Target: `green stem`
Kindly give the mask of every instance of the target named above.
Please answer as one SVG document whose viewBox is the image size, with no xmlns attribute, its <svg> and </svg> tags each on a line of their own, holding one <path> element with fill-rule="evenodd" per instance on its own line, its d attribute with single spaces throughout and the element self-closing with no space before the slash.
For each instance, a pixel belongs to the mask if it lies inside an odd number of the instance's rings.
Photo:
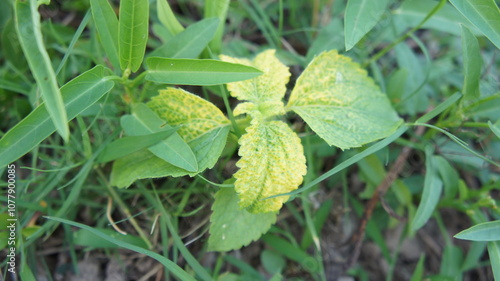
<svg viewBox="0 0 500 281">
<path fill-rule="evenodd" d="M 227 113 L 232 125 L 234 131 L 238 138 L 240 138 L 242 134 L 241 131 L 240 131 L 235 119 L 231 108 L 229 102 L 228 98 L 227 93 L 223 86 L 221 85 L 220 87 L 224 104 L 226 108 Z"/>
<path fill-rule="evenodd" d="M 435 14 L 442 8 L 447 1 L 448 0 L 441 0 L 427 15 L 420 23 L 411 29 L 402 36 L 392 43 L 384 48 L 376 54 L 369 60 L 363 64 L 363 68 L 375 61 L 379 59 L 392 49 L 392 48 L 403 41 L 412 34 L 419 29 Z"/>
</svg>

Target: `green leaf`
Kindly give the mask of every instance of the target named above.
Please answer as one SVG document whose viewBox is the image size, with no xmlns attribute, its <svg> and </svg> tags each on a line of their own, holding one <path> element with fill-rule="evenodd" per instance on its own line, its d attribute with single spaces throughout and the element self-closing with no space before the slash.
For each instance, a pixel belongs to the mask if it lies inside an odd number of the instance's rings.
<svg viewBox="0 0 500 281">
<path fill-rule="evenodd" d="M 6 133 L 0 141 L 0 168 L 16 160 L 28 152 L 55 131 L 55 127 L 51 120 L 44 103 L 43 103 L 15 126 Z M 110 71 L 102 66 L 97 66 L 92 69 L 82 74 L 64 85 L 61 89 L 64 104 L 70 120 L 74 118 L 101 98 L 106 93 L 113 88 L 114 83 L 104 76 Z"/>
<path fill-rule="evenodd" d="M 173 133 L 170 137 L 153 146 L 148 148 L 148 150 L 158 157 L 171 164 L 191 172 L 194 172 L 198 170 L 197 160 L 191 149 L 184 140 L 177 133 Z M 171 127 L 161 119 L 150 109 L 144 104 L 135 104 L 132 109 L 132 115 L 126 115 L 121 117 L 121 126 L 129 136 L 135 136 L 149 134 L 171 129 Z"/>
<path fill-rule="evenodd" d="M 192 85 L 202 85 L 204 86 L 221 84 L 253 78 L 262 74 L 260 70 L 248 66 L 207 59 L 202 60 L 190 59 L 174 59 L 151 57 L 146 60 L 148 68 L 146 79 L 155 82 L 169 84 Z"/>
<path fill-rule="evenodd" d="M 422 227 L 429 219 L 434 211 L 440 198 L 442 191 L 443 185 L 437 174 L 436 159 L 432 154 L 433 152 L 430 146 L 426 148 L 426 171 L 423 189 L 421 199 L 414 218 L 413 219 L 411 226 L 412 231 L 415 231 Z"/>
<path fill-rule="evenodd" d="M 347 51 L 356 45 L 358 41 L 376 25 L 385 11 L 389 0 L 370 1 L 372 0 L 349 0 L 346 7 L 344 20 L 345 38 L 345 47 Z"/>
<path fill-rule="evenodd" d="M 422 254 L 419 259 L 417 264 L 414 270 L 411 278 L 410 281 L 419 281 L 423 280 L 424 271 L 424 267 L 425 255 Z"/>
<path fill-rule="evenodd" d="M 289 259 L 294 261 L 300 264 L 303 268 L 309 272 L 318 272 L 320 269 L 320 267 L 317 260 L 301 249 L 295 245 L 282 238 L 272 234 L 267 234 L 262 237 L 262 239 L 264 242 L 272 247 L 278 252 L 284 255 Z"/>
<path fill-rule="evenodd" d="M 423 28 L 435 30 L 459 36 L 461 35 L 461 30 L 460 25 L 464 25 L 473 31 L 475 35 L 481 34 L 476 28 L 449 3 L 445 3 L 439 11 L 426 21 L 422 27 Z M 415 1 L 405 1 L 398 8 L 393 11 L 393 18 L 395 21 L 394 25 L 398 27 L 402 31 L 408 28 L 417 26 L 432 10 L 436 3 L 434 0 L 419 0 Z"/>
<path fill-rule="evenodd" d="M 119 23 L 119 30 L 118 34 L 119 42 L 119 49 L 120 65 L 122 70 L 128 69 L 133 72 L 137 71 L 141 65 L 144 55 L 148 37 L 149 11 L 149 0 L 124 0 L 120 2 Z"/>
<path fill-rule="evenodd" d="M 101 44 L 109 59 L 111 63 L 116 69 L 120 69 L 120 62 L 118 48 L 118 43 L 119 23 L 116 15 L 113 9 L 108 0 L 90 0 L 91 8 L 94 21 L 99 37 Z"/>
<path fill-rule="evenodd" d="M 290 73 L 287 67 L 278 60 L 275 55 L 275 50 L 267 50 L 257 55 L 253 61 L 225 56 L 221 56 L 222 60 L 233 63 L 237 63 L 251 66 L 263 70 L 264 74 L 253 79 L 234 83 L 229 83 L 227 87 L 231 95 L 241 101 L 246 100 L 250 102 L 241 103 L 235 108 L 234 113 L 236 115 L 247 113 L 252 117 L 252 122 L 259 122 L 272 116 L 285 114 L 284 106 L 282 100 L 286 92 L 286 85 L 289 81 Z"/>
<path fill-rule="evenodd" d="M 495 280 L 500 280 L 500 241 L 494 241 L 496 242 L 491 241 L 493 242 L 488 242 L 488 253 L 490 258 L 491 266 Z"/>
<path fill-rule="evenodd" d="M 184 30 L 184 28 L 178 21 L 171 9 L 169 3 L 168 5 L 168 0 L 156 0 L 157 4 L 157 13 L 159 21 L 167 28 L 172 35 L 176 35 Z"/>
<path fill-rule="evenodd" d="M 149 56 L 154 57 L 178 58 L 191 59 L 197 58 L 213 37 L 219 24 L 219 20 L 216 18 L 209 18 L 200 21 L 189 26 L 183 31 L 176 35 L 159 48 L 152 52 Z"/>
<path fill-rule="evenodd" d="M 220 22 L 226 22 L 227 12 L 230 2 L 229 0 L 205 0 L 204 17 L 206 18 L 210 18 L 214 17 L 218 18 Z M 224 30 L 224 24 L 220 24 L 217 29 L 215 35 L 213 39 L 209 44 L 212 52 L 216 53 L 220 53 L 222 42 L 222 38 Z"/>
<path fill-rule="evenodd" d="M 444 198 L 449 199 L 454 199 L 458 191 L 458 179 L 460 178 L 457 172 L 449 162 L 444 158 L 440 156 L 434 156 L 436 167 L 444 186 Z"/>
<path fill-rule="evenodd" d="M 9 19 L 6 23 L 3 29 L 1 36 L 2 57 L 6 60 L 10 62 L 18 69 L 23 72 L 28 68 L 28 64 L 24 56 L 22 48 L 19 48 L 20 42 L 16 31 L 14 19 Z"/>
<path fill-rule="evenodd" d="M 306 172 L 305 158 L 302 145 L 297 135 L 282 121 L 270 121 L 263 123 L 257 123 L 247 128 L 246 133 L 239 140 L 240 147 L 239 152 L 241 158 L 235 165 L 241 169 L 233 175 L 236 179 L 235 185 L 235 189 L 241 199 L 239 205 L 253 213 L 264 213 L 272 211 L 278 211 L 287 200 L 289 196 L 282 196 L 264 200 L 263 199 L 271 196 L 296 190 L 301 183 Z"/>
<path fill-rule="evenodd" d="M 51 119 L 54 124 L 57 131 L 65 141 L 69 141 L 68 115 L 63 100 L 50 59 L 44 45 L 43 39 L 40 26 L 40 16 L 38 12 L 38 4 L 36 0 L 17 0 L 15 4 L 16 26 L 20 43 L 33 75 L 41 92 L 46 107 Z"/>
<path fill-rule="evenodd" d="M 158 143 L 166 138 L 170 136 L 177 131 L 177 128 L 170 128 L 166 130 L 156 133 L 144 135 L 137 136 L 125 137 L 119 139 L 107 145 L 103 152 L 99 156 L 96 163 L 101 163 L 111 161 L 130 154 L 145 148 L 149 147 Z"/>
<path fill-rule="evenodd" d="M 469 29 L 462 25 L 462 46 L 463 52 L 464 74 L 464 81 L 462 91 L 464 98 L 479 98 L 480 94 L 479 82 L 480 80 L 482 64 L 482 58 L 480 54 L 479 44 L 474 36 Z"/>
<path fill-rule="evenodd" d="M 229 126 L 225 126 L 211 131 L 189 142 L 188 144 L 198 160 L 198 166 L 199 168 L 197 172 L 189 172 L 173 165 L 157 157 L 147 150 L 142 150 L 119 159 L 114 162 L 111 177 L 111 184 L 121 188 L 130 186 L 136 179 L 155 178 L 170 176 L 176 177 L 188 175 L 193 176 L 201 172 L 214 166 L 222 152 L 224 148 L 229 130 Z"/>
<path fill-rule="evenodd" d="M 244 209 L 241 209 L 238 205 L 238 198 L 237 194 L 233 188 L 222 188 L 215 194 L 215 201 L 212 207 L 213 212 L 210 219 L 211 223 L 210 228 L 210 234 L 208 242 L 208 251 L 228 251 L 238 249 L 249 244 L 251 242 L 258 239 L 261 235 L 268 231 L 272 224 L 276 222 L 277 215 L 273 212 L 258 214 L 253 214 Z"/>
<path fill-rule="evenodd" d="M 145 249 L 120 240 L 114 238 L 100 231 L 86 225 L 63 219 L 54 217 L 45 217 L 47 219 L 63 223 L 83 229 L 84 229 L 94 234 L 100 238 L 106 240 L 119 246 L 148 256 L 158 261 L 166 267 L 170 272 L 176 276 L 181 280 L 192 281 L 197 280 L 188 274 L 180 267 L 175 263 L 161 255 L 151 251 Z"/>
<path fill-rule="evenodd" d="M 148 103 L 148 106 L 171 125 L 176 126 L 180 126 L 178 133 L 188 142 L 199 137 L 204 134 L 220 127 L 228 126 L 230 122 L 219 109 L 213 104 L 193 94 L 178 88 L 168 88 L 165 90 L 160 90 L 160 94 L 152 98 L 151 102 Z"/>
<path fill-rule="evenodd" d="M 475 241 L 500 241 L 500 220 L 488 222 L 478 224 L 472 227 L 462 231 L 454 236 L 455 238 L 459 239 Z"/>
<path fill-rule="evenodd" d="M 85 229 L 81 229 L 73 233 L 73 243 L 80 246 L 96 248 L 109 248 L 113 249 L 120 248 L 117 244 L 101 238 L 93 232 Z M 121 241 L 143 248 L 147 248 L 146 243 L 140 238 L 136 236 L 132 235 L 124 235 L 119 233 L 114 230 L 101 228 L 95 228 L 95 230 L 116 240 Z"/>
<path fill-rule="evenodd" d="M 296 111 L 311 128 L 315 132 L 329 144 L 345 149 L 359 146 L 390 135 L 399 127 L 402 121 L 391 106 L 387 97 L 375 84 L 372 79 L 368 77 L 366 71 L 360 68 L 358 64 L 352 62 L 350 58 L 339 55 L 336 50 L 320 54 L 313 60 L 300 76 L 292 92 L 286 110 Z"/>
<path fill-rule="evenodd" d="M 461 13 L 481 31 L 497 48 L 500 48 L 500 10 L 494 0 L 450 0 L 457 10 Z"/>
<path fill-rule="evenodd" d="M 492 124 L 491 121 L 488 121 L 488 125 L 492 132 L 499 138 L 500 138 L 500 119 L 494 124 Z"/>
</svg>

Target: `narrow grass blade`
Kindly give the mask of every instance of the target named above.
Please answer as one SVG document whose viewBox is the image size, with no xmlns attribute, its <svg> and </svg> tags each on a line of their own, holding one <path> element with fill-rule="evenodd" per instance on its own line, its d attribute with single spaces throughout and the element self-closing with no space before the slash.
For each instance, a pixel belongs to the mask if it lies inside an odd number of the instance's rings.
<svg viewBox="0 0 500 281">
<path fill-rule="evenodd" d="M 6 133 L 0 141 L 0 167 L 4 166 L 14 161 L 27 153 L 55 131 L 55 127 L 50 118 L 50 116 L 44 103 L 39 106 L 15 126 Z M 63 100 L 66 109 L 70 120 L 74 118 L 97 101 L 114 86 L 114 83 L 105 77 L 106 69 L 102 66 L 97 66 L 92 69 L 82 74 L 69 82 L 61 88 Z"/>
<path fill-rule="evenodd" d="M 174 244 L 182 255 L 186 261 L 192 268 L 195 273 L 199 276 L 201 280 L 207 281 L 211 281 L 213 279 L 210 275 L 206 270 L 198 261 L 189 251 L 184 244 L 173 225 L 169 214 L 168 214 L 156 192 L 155 192 L 154 196 L 148 191 L 142 188 L 144 194 L 150 202 L 150 203 L 154 205 L 156 210 L 161 214 L 161 218 L 166 224 L 169 231 L 172 237 Z"/>
<path fill-rule="evenodd" d="M 461 13 L 481 31 L 497 48 L 500 48 L 500 11 L 494 0 L 450 0 L 457 10 Z"/>
<path fill-rule="evenodd" d="M 118 37 L 119 23 L 116 15 L 113 9 L 108 0 L 90 0 L 91 7 L 93 18 L 99 37 L 101 44 L 109 59 L 111 63 L 116 69 L 120 69 L 120 63 L 118 49 Z"/>
<path fill-rule="evenodd" d="M 130 154 L 145 148 L 149 147 L 158 143 L 162 140 L 170 136 L 177 131 L 177 128 L 172 128 L 156 133 L 137 136 L 124 137 L 117 140 L 109 144 L 100 155 L 98 158 L 97 163 L 101 163 L 111 161 Z"/>
<path fill-rule="evenodd" d="M 500 241 L 494 241 L 496 242 L 491 241 L 493 242 L 488 242 L 488 253 L 490 258 L 491 266 L 495 280 L 500 281 Z"/>
<path fill-rule="evenodd" d="M 414 122 L 419 123 L 424 123 L 429 121 L 441 113 L 452 105 L 462 97 L 462 94 L 458 91 L 445 101 L 437 106 L 429 112 L 422 116 Z"/>
<path fill-rule="evenodd" d="M 410 281 L 418 281 L 423 280 L 424 268 L 425 255 L 421 255 L 416 266 L 411 278 Z"/>
<path fill-rule="evenodd" d="M 38 4 L 36 0 L 29 0 L 27 1 L 17 0 L 15 4 L 16 26 L 20 43 L 33 75 L 41 92 L 46 107 L 50 117 L 57 131 L 65 141 L 69 141 L 69 136 L 68 117 L 54 71 L 52 67 L 51 61 L 45 48 L 41 31 L 40 18 L 38 11 Z"/>
<path fill-rule="evenodd" d="M 350 50 L 366 34 L 376 25 L 386 9 L 389 0 L 370 1 L 372 0 L 349 0 L 346 8 L 344 20 L 345 36 L 345 45 L 346 51 Z"/>
<path fill-rule="evenodd" d="M 479 98 L 480 94 L 479 82 L 480 80 L 482 64 L 482 58 L 481 56 L 478 42 L 476 38 L 468 28 L 462 25 L 462 48 L 463 52 L 464 74 L 464 81 L 462 91 L 465 98 Z"/>
<path fill-rule="evenodd" d="M 216 18 L 209 18 L 200 21 L 189 26 L 183 31 L 176 35 L 159 48 L 152 52 L 149 56 L 153 57 L 157 56 L 159 57 L 193 59 L 198 57 L 198 56 L 203 50 L 214 36 L 220 21 Z"/>
<path fill-rule="evenodd" d="M 432 148 L 429 145 L 426 149 L 426 171 L 421 199 L 411 226 L 412 231 L 415 231 L 422 227 L 429 219 L 434 211 L 441 196 L 443 185 L 440 179 L 437 174 L 436 161 L 434 157 Z"/>
<path fill-rule="evenodd" d="M 125 71 L 127 69 L 132 72 L 136 72 L 142 64 L 148 37 L 149 11 L 149 0 L 125 0 L 120 2 L 119 23 L 119 30 L 118 34 L 119 42 L 119 49 L 120 65 L 121 69 Z"/>
<path fill-rule="evenodd" d="M 16 83 L 3 79 L 0 78 L 0 89 L 4 89 L 15 92 L 20 93 L 25 95 L 29 95 L 30 89 L 28 89 L 25 87 Z"/>
<path fill-rule="evenodd" d="M 227 13 L 230 1 L 228 0 L 206 0 L 205 3 L 204 18 L 211 18 L 213 17 L 218 18 L 221 23 L 223 23 L 226 21 Z M 209 44 L 212 51 L 217 54 L 220 53 L 222 44 L 222 38 L 224 30 L 224 24 L 220 24 L 217 28 L 215 35 L 213 39 Z"/>
<path fill-rule="evenodd" d="M 493 221 L 489 222 L 481 223 L 462 231 L 454 236 L 455 238 L 459 239 L 475 241 L 500 241 L 500 220 L 496 220 L 498 221 Z"/>
<path fill-rule="evenodd" d="M 168 4 L 168 0 L 156 0 L 157 4 L 157 13 L 159 21 L 169 30 L 172 35 L 176 35 L 184 30 L 184 28 L 179 22 L 172 11 L 170 5 Z"/>
<path fill-rule="evenodd" d="M 75 222 L 60 218 L 47 216 L 44 218 L 54 221 L 67 224 L 76 227 L 86 230 L 99 237 L 110 242 L 119 246 L 148 256 L 158 261 L 166 267 L 169 271 L 182 280 L 191 281 L 197 280 L 191 276 L 175 263 L 168 259 L 163 256 L 156 253 L 120 240 L 118 240 L 108 235 L 89 226 Z"/>
<path fill-rule="evenodd" d="M 173 133 L 173 135 L 167 139 L 149 148 L 149 149 L 154 155 L 171 164 L 186 170 L 190 172 L 194 172 L 198 171 L 198 162 L 191 148 L 178 133 Z M 132 110 L 132 115 L 126 115 L 121 118 L 121 124 L 127 134 L 131 136 L 135 136 L 155 133 L 160 131 L 167 130 L 171 127 L 163 120 L 144 104 L 136 104 Z"/>
<path fill-rule="evenodd" d="M 222 84 L 249 79 L 256 77 L 263 73 L 259 70 L 249 66 L 213 60 L 177 59 L 172 59 L 153 57 L 147 59 L 148 72 L 146 76 L 147 80 L 155 82 L 169 84 L 192 85 L 201 85 L 205 86 Z"/>
</svg>

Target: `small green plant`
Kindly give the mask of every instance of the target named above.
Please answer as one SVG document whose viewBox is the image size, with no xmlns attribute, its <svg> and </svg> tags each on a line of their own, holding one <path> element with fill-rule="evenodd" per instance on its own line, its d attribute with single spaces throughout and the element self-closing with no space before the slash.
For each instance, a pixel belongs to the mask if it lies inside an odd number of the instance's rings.
<svg viewBox="0 0 500 281">
<path fill-rule="evenodd" d="M 364 280 L 381 279 L 370 268 L 382 266 L 386 280 L 404 279 L 461 280 L 461 275 L 500 279 L 500 249 L 498 199 L 500 156 L 500 103 L 498 59 L 500 11 L 493 0 L 379 0 L 317 1 L 193 0 L 78 0 L 72 1 L 0 0 L 0 137 L 0 174 L 9 173 L 8 184 L 2 175 L 0 186 L 8 188 L 9 195 L 0 211 L 0 245 L 21 258 L 16 260 L 21 280 L 34 280 L 50 267 L 41 238 L 58 240 L 72 265 L 58 267 L 76 271 L 85 246 L 91 256 L 103 250 L 120 259 L 131 251 L 114 252 L 120 247 L 148 256 L 162 264 L 155 279 L 176 277 L 182 280 L 280 280 L 298 276 L 305 280 L 330 280 L 332 271 Z M 407 255 L 406 241 L 420 238 L 421 234 L 440 232 L 434 242 L 443 253 Z M 365 238 L 380 249 L 380 259 L 362 258 Z M 467 225 L 448 225 L 448 214 L 475 225 L 453 236 Z M 454 238 L 473 241 L 459 247 Z M 332 246 L 342 259 L 330 258 Z M 16 271 L 3 261 L 4 272 Z M 48 21 L 53 7 L 58 16 Z M 208 256 L 215 262 L 200 264 Z M 438 255 L 439 268 L 431 265 Z M 388 235 L 397 231 L 400 238 Z"/>
</svg>

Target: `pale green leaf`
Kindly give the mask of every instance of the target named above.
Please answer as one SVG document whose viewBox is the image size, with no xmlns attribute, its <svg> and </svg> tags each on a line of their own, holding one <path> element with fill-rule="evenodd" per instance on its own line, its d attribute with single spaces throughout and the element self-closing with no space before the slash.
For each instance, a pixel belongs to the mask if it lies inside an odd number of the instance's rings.
<svg viewBox="0 0 500 281">
<path fill-rule="evenodd" d="M 390 135 L 399 127 L 402 121 L 391 106 L 387 97 L 359 65 L 352 62 L 350 58 L 339 55 L 335 50 L 321 54 L 312 61 L 299 78 L 288 102 L 287 109 L 294 111 L 301 116 L 310 127 L 315 132 L 329 144 L 345 149 L 359 146 Z"/>
<path fill-rule="evenodd" d="M 175 132 L 176 132 L 177 128 L 170 128 L 170 129 L 151 134 L 136 136 L 125 137 L 118 139 L 107 145 L 105 149 L 101 153 L 96 161 L 96 163 L 108 162 L 130 154 L 145 148 L 149 147 L 158 143 L 162 140 L 170 136 Z"/>
<path fill-rule="evenodd" d="M 219 24 L 219 20 L 216 18 L 207 18 L 191 25 L 181 32 L 177 34 L 160 47 L 147 56 L 154 57 L 179 58 L 192 59 L 197 58 L 210 41 L 213 38 Z"/>
<path fill-rule="evenodd" d="M 238 205 L 238 198 L 237 194 L 233 188 L 222 188 L 215 194 L 215 201 L 212 207 L 213 212 L 210 219 L 211 223 L 210 228 L 210 234 L 208 242 L 208 251 L 228 251 L 238 249 L 249 244 L 251 242 L 258 239 L 262 234 L 268 231 L 272 224 L 276 222 L 277 213 L 270 212 L 259 214 L 253 214 L 244 209 L 241 209 Z"/>
<path fill-rule="evenodd" d="M 151 57 L 146 60 L 148 68 L 146 79 L 155 82 L 169 84 L 192 85 L 215 85 L 254 78 L 262 74 L 262 72 L 256 68 L 243 65 L 208 59 L 199 60 L 197 59 L 174 59 Z"/>
<path fill-rule="evenodd" d="M 256 123 L 247 128 L 247 132 L 239 140 L 240 147 L 239 154 L 241 158 L 236 165 L 241 169 L 233 176 L 236 178 L 235 189 L 240 198 L 240 206 L 248 210 L 253 213 L 262 213 L 279 210 L 284 202 L 288 199 L 288 196 L 282 196 L 264 200 L 263 199 L 271 196 L 296 190 L 301 183 L 306 172 L 305 158 L 302 145 L 297 135 L 284 123 L 280 121 L 271 121 L 263 123 Z"/>
<path fill-rule="evenodd" d="M 411 227 L 412 231 L 415 231 L 422 227 L 429 219 L 434 211 L 441 196 L 443 184 L 437 174 L 436 159 L 432 154 L 433 151 L 427 146 L 426 153 L 426 171 L 423 189 L 421 199 L 414 218 L 411 223 Z"/>
<path fill-rule="evenodd" d="M 345 47 L 347 51 L 356 45 L 359 40 L 375 26 L 385 11 L 389 0 L 380 0 L 376 1 L 368 0 L 349 0 L 346 8 L 344 20 L 345 38 Z"/>
<path fill-rule="evenodd" d="M 189 172 L 173 165 L 157 157 L 147 150 L 142 150 L 119 159 L 114 162 L 111 177 L 111 184 L 121 188 L 130 186 L 136 179 L 153 178 L 157 178 L 169 176 L 178 177 L 188 175 L 193 176 L 205 170 L 213 167 L 219 158 L 225 146 L 227 137 L 229 130 L 229 126 L 218 128 L 202 135 L 198 138 L 191 141 L 188 144 L 198 160 L 198 172 Z"/>
<path fill-rule="evenodd" d="M 500 220 L 488 222 L 478 224 L 467 229 L 462 231 L 454 236 L 455 238 L 459 239 L 475 241 L 500 241 Z"/>
<path fill-rule="evenodd" d="M 50 118 L 44 103 L 34 110 L 26 117 L 4 135 L 0 141 L 0 167 L 7 165 L 27 153 L 56 130 Z M 97 101 L 114 86 L 114 83 L 105 77 L 109 70 L 101 66 L 97 66 L 92 69 L 84 73 L 67 83 L 61 88 L 62 98 L 70 120 L 74 118 Z"/>
<path fill-rule="evenodd" d="M 148 37 L 149 15 L 149 0 L 124 0 L 120 2 L 119 23 L 119 32 L 118 36 L 119 40 L 119 48 L 120 66 L 123 71 L 127 69 L 132 72 L 136 72 L 142 64 Z"/>
<path fill-rule="evenodd" d="M 157 4 L 157 12 L 159 21 L 167 28 L 172 35 L 176 35 L 184 30 L 184 27 L 179 23 L 172 10 L 168 2 L 168 0 L 156 0 Z"/>
<path fill-rule="evenodd" d="M 494 277 L 496 281 L 500 280 L 500 241 L 490 241 L 492 242 L 488 242 L 488 253 L 490 258 L 491 266 L 493 273 Z"/>
<path fill-rule="evenodd" d="M 197 161 L 193 152 L 184 139 L 174 132 L 171 136 L 157 144 L 148 148 L 148 150 L 158 157 L 171 164 L 191 172 L 196 172 L 198 169 Z M 171 129 L 171 127 L 144 104 L 136 104 L 132 110 L 132 115 L 128 115 L 122 116 L 121 121 L 122 127 L 129 136 L 135 136 L 149 134 Z"/>
<path fill-rule="evenodd" d="M 462 91 L 464 98 L 479 98 L 480 94 L 480 90 L 479 83 L 481 75 L 482 61 L 478 42 L 476 38 L 467 27 L 462 25 L 462 50 L 463 54 L 464 74 L 464 81 Z"/>
<path fill-rule="evenodd" d="M 20 43 L 33 75 L 41 92 L 48 113 L 57 131 L 66 142 L 69 138 L 68 117 L 54 71 L 52 67 L 51 61 L 45 48 L 41 31 L 40 18 L 38 11 L 38 4 L 36 0 L 24 0 L 26 1 L 17 0 L 15 4 L 16 26 Z"/>
<path fill-rule="evenodd" d="M 188 142 L 199 137 L 204 134 L 219 127 L 229 126 L 230 122 L 220 110 L 213 104 L 193 94 L 178 88 L 168 88 L 165 90 L 160 90 L 160 94 L 152 99 L 147 105 L 163 119 L 173 126 L 181 126 L 177 132 Z"/>
<path fill-rule="evenodd" d="M 102 45 L 112 65 L 116 68 L 120 68 L 120 63 L 118 49 L 118 37 L 119 23 L 116 15 L 113 9 L 108 0 L 90 0 L 91 8 L 94 22 Z"/>
<path fill-rule="evenodd" d="M 481 31 L 497 48 L 500 48 L 500 11 L 497 5 L 494 0 L 449 0 L 457 9 L 461 13 Z"/>
</svg>

